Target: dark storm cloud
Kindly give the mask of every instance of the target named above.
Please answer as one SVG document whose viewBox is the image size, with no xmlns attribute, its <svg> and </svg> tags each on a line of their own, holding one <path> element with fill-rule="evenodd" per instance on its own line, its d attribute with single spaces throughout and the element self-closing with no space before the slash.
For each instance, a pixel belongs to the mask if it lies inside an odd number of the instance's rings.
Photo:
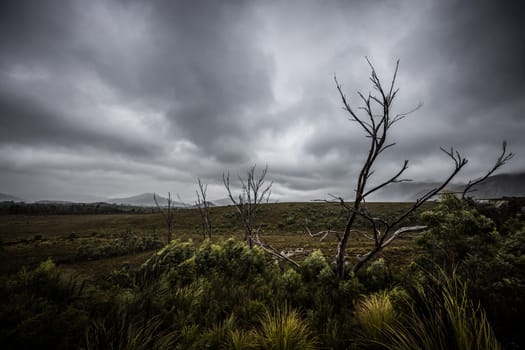
<svg viewBox="0 0 525 350">
<path fill-rule="evenodd" d="M 398 49 L 404 58 L 404 62 L 424 77 L 433 79 L 433 93 L 436 97 L 431 100 L 431 107 L 444 109 L 446 113 L 463 112 L 463 118 L 479 118 L 479 111 L 491 110 L 501 105 L 506 105 L 512 108 L 515 103 L 522 101 L 525 93 L 525 67 L 522 62 L 525 55 L 525 29 L 523 25 L 524 9 L 520 2 L 512 1 L 502 3 L 491 1 L 439 1 L 429 8 L 428 15 L 434 16 L 434 20 L 426 23 L 421 32 L 412 34 L 403 41 Z M 523 118 L 516 109 L 504 118 Z"/>
<path fill-rule="evenodd" d="M 175 133 L 183 137 L 187 137 L 207 154 L 227 163 L 244 162 L 249 152 L 248 146 L 256 131 L 253 113 L 263 111 L 272 100 L 271 82 L 272 70 L 272 62 L 257 46 L 257 35 L 258 19 L 245 2 L 231 2 L 170 2 L 158 5 L 167 5 L 157 9 L 163 18 L 159 25 L 164 33 L 175 33 L 175 37 L 160 38 L 159 46 L 166 45 L 170 64 L 175 63 L 175 69 L 171 67 L 173 77 L 169 82 L 175 103 L 168 116 Z"/>
<path fill-rule="evenodd" d="M 38 2 L 22 0 L 20 1 L 3 1 L 0 5 L 0 29 L 2 33 L 0 40 L 0 45 L 2 52 L 1 60 L 3 66 L 20 61 L 37 61 L 45 57 L 50 58 L 57 58 L 64 47 L 64 40 L 69 36 L 71 22 L 75 16 L 74 1 L 54 1 Z"/>
<path fill-rule="evenodd" d="M 402 133 L 399 151 L 416 157 L 435 152 L 437 145 L 458 147 L 470 160 L 469 169 L 476 173 L 487 167 L 489 162 L 495 158 L 502 140 L 507 139 L 512 149 L 518 153 L 525 148 L 523 107 L 525 92 L 525 68 L 523 64 L 525 57 L 525 28 L 522 24 L 525 18 L 523 4 L 517 1 L 502 2 L 484 1 L 440 1 L 431 3 L 416 23 L 419 29 L 408 34 L 393 51 L 401 58 L 401 76 L 407 77 L 407 84 L 422 81 L 424 106 L 408 120 L 404 121 L 411 132 Z M 510 165 L 511 170 L 524 170 L 517 158 Z"/>
<path fill-rule="evenodd" d="M 523 99 L 525 92 L 525 66 L 522 61 L 525 56 L 525 29 L 523 25 L 524 13 L 524 5 L 518 1 L 498 2 L 483 0 L 474 2 L 438 2 L 434 10 L 436 14 L 442 21 L 439 29 L 429 39 L 434 49 L 425 53 L 436 54 L 441 51 L 447 63 L 456 66 L 459 76 L 451 87 L 450 95 L 470 99 L 470 107 L 481 109 L 503 103 L 513 103 L 517 99 Z"/>
</svg>

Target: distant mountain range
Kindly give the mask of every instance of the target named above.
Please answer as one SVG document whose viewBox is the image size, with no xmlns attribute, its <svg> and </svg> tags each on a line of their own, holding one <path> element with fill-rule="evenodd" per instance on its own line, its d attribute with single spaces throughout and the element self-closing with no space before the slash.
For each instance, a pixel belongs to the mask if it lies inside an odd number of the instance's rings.
<svg viewBox="0 0 525 350">
<path fill-rule="evenodd" d="M 496 175 L 490 177 L 480 185 L 475 187 L 475 191 L 470 193 L 469 196 L 478 199 L 486 199 L 506 197 L 525 197 L 525 171 L 524 173 L 504 174 Z M 439 183 L 429 182 L 401 182 L 403 183 L 393 184 L 383 189 L 369 199 L 371 201 L 388 201 L 409 202 L 415 200 L 429 190 L 439 185 Z M 113 198 L 100 201 L 113 204 L 146 207 L 154 207 L 155 203 L 153 197 L 153 193 L 144 193 L 138 195 L 120 198 Z M 0 202 L 8 201 L 19 202 L 33 202 L 8 194 L 0 193 Z M 210 206 L 224 206 L 232 204 L 229 197 L 210 201 Z M 54 200 L 41 200 L 33 203 L 48 204 L 70 204 L 75 202 L 70 201 Z M 445 190 L 456 192 L 461 192 L 464 188 L 466 184 L 451 184 Z M 171 199 L 173 207 L 194 207 L 194 202 L 189 204 Z M 168 205 L 168 200 L 165 196 L 156 195 L 159 205 L 164 207 Z"/>
<path fill-rule="evenodd" d="M 145 193 L 137 195 L 128 197 L 120 198 L 114 198 L 105 200 L 105 202 L 115 204 L 127 205 L 148 207 L 152 207 L 156 206 L 153 193 Z M 156 194 L 155 196 L 157 200 L 158 206 L 164 207 L 168 205 L 168 198 Z M 172 197 L 172 201 L 171 205 L 174 207 L 183 207 L 188 206 L 184 203 L 179 201 L 174 201 Z"/>
<path fill-rule="evenodd" d="M 40 201 L 36 201 L 33 203 L 40 204 L 56 204 L 63 205 L 75 203 L 71 201 L 59 200 L 38 200 Z"/>
</svg>

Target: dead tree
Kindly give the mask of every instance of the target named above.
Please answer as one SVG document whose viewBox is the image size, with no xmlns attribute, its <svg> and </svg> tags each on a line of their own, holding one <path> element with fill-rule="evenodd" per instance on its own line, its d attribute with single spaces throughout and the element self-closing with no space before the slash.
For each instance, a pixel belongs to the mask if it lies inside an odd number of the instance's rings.
<svg viewBox="0 0 525 350">
<path fill-rule="evenodd" d="M 368 252 L 358 257 L 351 270 L 355 274 L 363 265 L 402 234 L 406 232 L 418 231 L 425 228 L 424 226 L 399 227 L 403 220 L 428 200 L 440 192 L 457 174 L 467 164 L 467 159 L 463 158 L 458 151 L 441 149 L 454 163 L 450 175 L 438 186 L 429 191 L 421 197 L 405 212 L 393 220 L 388 221 L 371 214 L 366 207 L 366 199 L 373 193 L 391 184 L 409 180 L 400 178 L 408 166 L 408 160 L 404 161 L 399 170 L 392 176 L 369 189 L 368 182 L 374 171 L 374 167 L 380 155 L 395 144 L 388 141 L 391 128 L 409 113 L 397 114 L 392 114 L 392 104 L 399 90 L 395 86 L 399 64 L 398 60 L 390 84 L 385 87 L 381 82 L 372 64 L 367 60 L 371 70 L 370 80 L 375 92 L 364 96 L 360 91 L 358 94 L 363 103 L 359 113 L 350 106 L 339 82 L 334 76 L 336 86 L 342 100 L 343 108 L 348 114 L 350 120 L 357 123 L 364 132 L 369 141 L 368 152 L 358 176 L 353 203 L 347 203 L 340 197 L 335 197 L 348 212 L 345 226 L 337 247 L 336 258 L 336 274 L 341 280 L 345 275 L 345 266 L 346 252 L 351 232 L 358 216 L 363 217 L 369 224 L 372 230 L 371 238 L 374 243 L 373 248 Z"/>
<path fill-rule="evenodd" d="M 166 223 L 167 227 L 167 243 L 169 244 L 172 240 L 173 227 L 174 219 L 174 211 L 173 204 L 170 191 L 168 193 L 167 206 L 165 211 L 159 204 L 155 192 L 153 196 L 154 197 L 154 201 L 158 210 L 162 215 Z"/>
<path fill-rule="evenodd" d="M 196 207 L 198 208 L 201 218 L 203 234 L 204 238 L 211 239 L 212 233 L 212 224 L 210 216 L 210 204 L 207 200 L 206 195 L 207 197 L 207 184 L 203 184 L 198 177 L 198 190 L 196 190 L 197 199 L 196 202 Z"/>
<path fill-rule="evenodd" d="M 259 230 L 256 226 L 256 216 L 261 203 L 268 203 L 271 192 L 272 183 L 267 184 L 265 180 L 268 170 L 268 165 L 264 168 L 260 175 L 255 174 L 256 167 L 255 165 L 248 170 L 246 180 L 239 176 L 239 180 L 241 185 L 241 193 L 237 196 L 233 196 L 230 181 L 230 174 L 223 174 L 223 182 L 229 197 L 235 207 L 241 218 L 244 230 L 244 238 L 249 244 L 252 249 L 255 237 Z"/>
<path fill-rule="evenodd" d="M 462 193 L 461 199 L 465 199 L 468 193 L 475 191 L 474 186 L 478 185 L 484 181 L 498 169 L 502 166 L 506 164 L 507 161 L 511 159 L 514 155 L 512 152 L 507 154 L 507 144 L 504 140 L 502 146 L 502 151 L 500 155 L 497 159 L 493 167 L 483 176 L 469 181 Z"/>
</svg>

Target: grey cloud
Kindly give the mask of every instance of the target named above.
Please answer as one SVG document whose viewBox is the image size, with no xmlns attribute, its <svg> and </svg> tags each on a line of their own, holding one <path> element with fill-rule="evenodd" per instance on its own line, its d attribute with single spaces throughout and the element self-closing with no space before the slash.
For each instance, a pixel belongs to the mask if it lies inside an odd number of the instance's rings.
<svg viewBox="0 0 525 350">
<path fill-rule="evenodd" d="M 146 52 L 132 68 L 137 78 L 131 83 L 128 78 L 128 69 L 115 70 L 113 66 L 122 64 L 126 67 L 127 62 L 113 62 L 111 57 L 95 57 L 95 66 L 103 76 L 109 76 L 111 82 L 118 83 L 119 91 L 129 91 L 133 98 L 144 99 L 146 95 L 150 103 L 159 103 L 168 107 L 165 116 L 173 137 L 187 139 L 201 149 L 204 156 L 214 157 L 220 161 L 232 162 L 246 160 L 247 147 L 257 130 L 251 117 L 252 112 L 263 110 L 272 100 L 271 82 L 272 72 L 272 61 L 257 46 L 257 34 L 258 18 L 247 4 L 235 1 L 195 2 L 178 1 L 168 2 L 156 1 L 139 10 L 149 12 L 147 18 L 155 21 L 147 24 L 146 42 L 141 44 Z M 105 65 L 97 63 L 101 59 L 114 64 Z M 235 150 L 226 146 L 236 142 Z"/>
<path fill-rule="evenodd" d="M 219 161 L 235 162 L 246 159 L 250 141 L 258 131 L 255 120 L 261 115 L 252 116 L 253 113 L 261 112 L 272 100 L 270 81 L 272 74 L 272 62 L 256 45 L 256 35 L 257 19 L 249 10 L 237 3 L 224 3 L 218 2 L 210 6 L 194 6 L 184 5 L 167 12 L 176 16 L 166 18 L 168 32 L 180 33 L 174 41 L 172 51 L 182 63 L 182 69 L 173 71 L 176 75 L 170 82 L 174 91 L 173 97 L 178 103 L 168 116 L 175 134 L 186 137 L 202 149 L 205 154 L 216 156 Z"/>
<path fill-rule="evenodd" d="M 89 148 L 126 154 L 132 154 L 137 157 L 149 157 L 158 151 L 158 146 L 151 144 L 146 144 L 135 139 L 126 138 L 126 135 L 120 135 L 104 130 L 96 132 L 92 130 L 87 130 L 72 121 L 65 116 L 65 112 L 38 101 L 0 91 L 0 108 L 2 112 L 0 128 L 0 135 L 1 143 L 40 146 L 61 146 L 74 149 Z"/>
</svg>

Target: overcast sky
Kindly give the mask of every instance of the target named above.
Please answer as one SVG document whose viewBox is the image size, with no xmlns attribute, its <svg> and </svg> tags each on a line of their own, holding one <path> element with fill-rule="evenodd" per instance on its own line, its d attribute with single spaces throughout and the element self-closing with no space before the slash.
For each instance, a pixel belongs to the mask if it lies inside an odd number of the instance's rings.
<svg viewBox="0 0 525 350">
<path fill-rule="evenodd" d="M 399 58 L 401 63 L 398 78 L 399 93 L 393 112 L 406 112 L 421 102 L 424 106 L 393 127 L 391 137 L 398 145 L 386 152 L 379 161 L 373 181 L 379 181 L 399 169 L 404 159 L 410 159 L 407 177 L 420 181 L 440 181 L 453 166 L 438 147 L 457 147 L 470 162 L 459 180 L 480 174 L 497 158 L 503 138 L 517 155 L 502 172 L 524 171 L 525 137 L 525 12 L 518 1 L 343 0 L 251 1 L 153 1 L 101 0 L 41 1 L 3 0 L 0 4 L 0 191 L 27 199 L 95 200 L 147 192 L 178 193 L 186 201 L 193 201 L 197 176 L 209 185 L 209 198 L 224 198 L 222 172 L 241 173 L 252 165 L 269 166 L 268 179 L 274 181 L 273 198 L 280 200 L 307 200 L 327 197 L 328 192 L 351 197 L 368 142 L 356 123 L 348 122 L 332 77 L 336 74 L 352 104 L 358 108 L 357 90 L 369 93 L 367 55 L 384 81 L 389 79 Z"/>
</svg>

